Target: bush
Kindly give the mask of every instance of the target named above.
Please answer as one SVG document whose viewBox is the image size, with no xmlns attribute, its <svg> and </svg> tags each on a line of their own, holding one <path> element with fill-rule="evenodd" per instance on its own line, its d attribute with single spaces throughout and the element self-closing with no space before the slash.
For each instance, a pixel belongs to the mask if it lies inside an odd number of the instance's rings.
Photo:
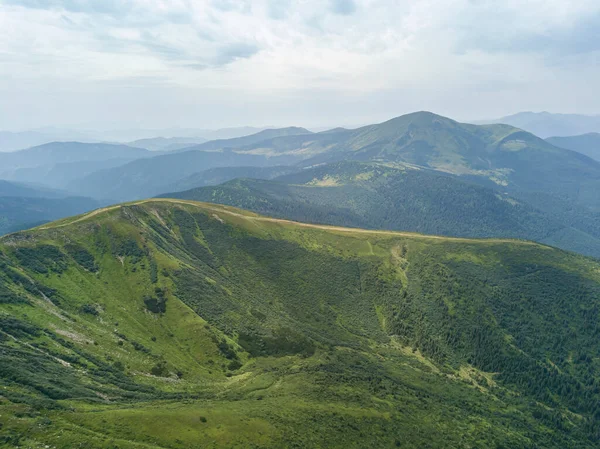
<svg viewBox="0 0 600 449">
<path fill-rule="evenodd" d="M 155 313 L 166 313 L 166 303 L 167 299 L 165 290 L 157 287 L 155 291 L 156 296 L 152 296 L 146 295 L 143 300 L 146 307 L 150 312 Z"/>
<path fill-rule="evenodd" d="M 155 366 L 151 368 L 150 373 L 155 376 L 159 377 L 163 377 L 168 374 L 167 365 L 166 366 L 166 361 L 162 360 L 155 365 Z"/>
<path fill-rule="evenodd" d="M 85 269 L 91 272 L 96 272 L 98 269 L 93 255 L 83 247 L 79 245 L 73 244 L 69 244 L 65 246 L 65 249 L 70 256 L 81 266 Z"/>
<path fill-rule="evenodd" d="M 120 360 L 116 360 L 113 365 L 115 369 L 120 370 L 118 371 L 123 371 L 125 370 L 125 366 L 123 364 Z"/>
<path fill-rule="evenodd" d="M 17 319 L 13 317 L 4 315 L 6 316 L 0 316 L 0 329 L 9 334 L 17 338 L 38 337 L 41 333 L 41 329 L 36 326 Z"/>
<path fill-rule="evenodd" d="M 243 366 L 241 362 L 238 360 L 234 360 L 230 362 L 227 367 L 229 370 L 234 371 L 242 367 Z"/>
<path fill-rule="evenodd" d="M 80 312 L 83 313 L 95 316 L 99 316 L 99 312 L 95 306 L 91 304 L 85 304 L 80 307 Z"/>
<path fill-rule="evenodd" d="M 136 351 L 140 351 L 145 353 L 150 354 L 150 350 L 140 343 L 139 343 L 135 341 L 130 342 Z"/>
<path fill-rule="evenodd" d="M 2 281 L 0 280 L 0 304 L 10 304 L 29 303 L 29 301 L 21 295 L 14 292 L 7 287 L 1 283 Z"/>
<path fill-rule="evenodd" d="M 61 273 L 67 269 L 68 265 L 65 255 L 55 246 L 49 245 L 41 245 L 34 247 L 20 247 L 15 250 L 15 254 L 22 266 L 35 272 L 44 274 L 50 271 Z"/>
</svg>

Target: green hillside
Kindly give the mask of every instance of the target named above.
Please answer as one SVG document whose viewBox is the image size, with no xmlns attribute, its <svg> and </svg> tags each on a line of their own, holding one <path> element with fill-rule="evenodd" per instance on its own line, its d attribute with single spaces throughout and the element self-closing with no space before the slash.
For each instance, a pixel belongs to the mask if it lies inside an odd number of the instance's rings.
<svg viewBox="0 0 600 449">
<path fill-rule="evenodd" d="M 600 210 L 600 198 L 597 194 L 600 183 L 600 163 L 580 154 L 556 147 L 528 132 L 506 125 L 473 125 L 461 123 L 429 112 L 418 112 L 399 117 L 377 125 L 368 126 L 354 131 L 350 137 L 310 161 L 315 162 L 324 162 L 353 159 L 362 161 L 403 162 L 461 175 L 469 175 L 481 181 L 490 181 L 510 192 L 542 192 L 563 198 L 580 205 Z"/>
<path fill-rule="evenodd" d="M 0 239 L 0 442 L 6 446 L 67 448 L 310 447 L 599 448 L 600 425 L 599 330 L 600 264 L 586 258 L 528 242 L 428 237 L 416 234 L 325 227 L 266 218 L 229 207 L 176 200 L 150 200 L 100 210 Z"/>
<path fill-rule="evenodd" d="M 309 222 L 376 229 L 402 230 L 432 234 L 465 237 L 503 237 L 533 240 L 600 258 L 600 230 L 593 224 L 598 222 L 580 210 L 576 216 L 586 218 L 575 222 L 564 216 L 542 212 L 523 202 L 492 189 L 466 182 L 457 177 L 431 170 L 417 169 L 409 166 L 351 162 L 341 162 L 324 165 L 279 177 L 272 181 L 249 179 L 238 179 L 216 186 L 205 187 L 163 195 L 169 197 L 231 205 L 271 216 Z"/>
<path fill-rule="evenodd" d="M 600 133 L 589 133 L 581 135 L 560 137 L 552 137 L 545 139 L 550 143 L 556 146 L 578 152 L 598 161 L 600 161 Z"/>
</svg>

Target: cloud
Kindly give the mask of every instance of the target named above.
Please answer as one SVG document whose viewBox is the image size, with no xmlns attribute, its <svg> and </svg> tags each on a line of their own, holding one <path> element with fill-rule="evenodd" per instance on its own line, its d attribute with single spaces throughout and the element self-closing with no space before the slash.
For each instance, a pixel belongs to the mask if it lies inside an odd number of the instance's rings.
<svg viewBox="0 0 600 449">
<path fill-rule="evenodd" d="M 119 14 L 129 10 L 127 2 L 122 2 L 118 0 L 3 0 L 6 5 L 14 5 L 32 9 L 49 10 L 61 10 L 79 13 Z"/>
<path fill-rule="evenodd" d="M 16 116 L 2 111 L 17 110 L 28 116 L 22 98 L 31 98 L 30 104 L 65 104 L 48 117 L 54 120 L 79 119 L 81 112 L 68 109 L 85 97 L 99 109 L 96 102 L 127 98 L 137 116 L 145 114 L 148 102 L 167 104 L 208 120 L 233 120 L 230 108 L 240 103 L 251 104 L 258 121 L 263 110 L 264 123 L 275 123 L 271 116 L 292 119 L 291 107 L 311 120 L 319 115 L 306 112 L 316 106 L 334 122 L 352 123 L 351 113 L 357 114 L 356 122 L 364 122 L 364 110 L 377 117 L 376 106 L 387 113 L 427 109 L 470 117 L 504 115 L 518 109 L 594 108 L 600 84 L 600 68 L 596 63 L 600 49 L 600 4 L 595 0 L 505 0 L 421 0 L 417 2 L 379 0 L 0 0 L 0 94 L 6 107 L 0 112 L 0 123 L 15 122 Z M 211 113 L 204 116 L 187 103 L 194 99 L 200 104 L 210 104 Z M 353 113 L 345 99 L 355 98 L 370 106 Z M 176 87 L 178 96 L 169 99 Z M 164 112 L 164 120 L 174 119 Z"/>
<path fill-rule="evenodd" d="M 454 26 L 457 31 L 457 48 L 458 52 L 476 49 L 491 53 L 534 53 L 550 57 L 562 57 L 566 55 L 591 52 L 600 50 L 600 3 L 584 0 L 573 2 L 551 0 L 547 2 L 531 0 L 527 9 L 517 2 L 500 3 L 483 0 L 474 3 L 473 8 L 463 8 L 457 17 L 452 17 L 449 26 Z"/>
<path fill-rule="evenodd" d="M 344 15 L 352 15 L 356 10 L 356 5 L 354 0 L 331 0 L 331 9 L 335 14 Z"/>
<path fill-rule="evenodd" d="M 220 49 L 214 59 L 214 63 L 217 65 L 225 65 L 237 60 L 242 59 L 249 58 L 259 52 L 258 46 L 252 44 L 244 43 L 237 43 L 228 45 Z"/>
<path fill-rule="evenodd" d="M 290 6 L 290 2 L 286 0 L 267 0 L 267 9 L 269 18 L 277 20 L 281 20 L 287 17 Z"/>
</svg>

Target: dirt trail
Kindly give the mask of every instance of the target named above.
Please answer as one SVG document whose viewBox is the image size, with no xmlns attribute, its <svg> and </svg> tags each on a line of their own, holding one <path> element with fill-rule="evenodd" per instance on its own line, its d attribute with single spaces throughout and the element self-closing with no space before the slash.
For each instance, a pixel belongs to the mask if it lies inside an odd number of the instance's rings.
<svg viewBox="0 0 600 449">
<path fill-rule="evenodd" d="M 81 216 L 75 220 L 64 223 L 58 224 L 43 225 L 35 229 L 47 230 L 45 229 L 52 229 L 67 226 L 85 220 L 101 213 L 116 209 L 121 207 L 121 205 L 117 205 L 98 209 Z"/>
<path fill-rule="evenodd" d="M 398 236 L 426 239 L 433 239 L 450 241 L 469 242 L 478 241 L 482 242 L 499 243 L 517 242 L 530 245 L 545 246 L 538 243 L 527 241 L 508 239 L 486 239 L 466 238 L 429 235 L 408 232 L 379 230 L 373 230 L 327 225 L 314 224 L 269 217 L 248 215 L 240 213 L 227 209 L 227 206 L 188 200 L 183 200 L 164 198 L 154 198 L 131 203 L 112 206 L 95 210 L 76 219 L 76 220 L 58 224 L 42 226 L 36 229 L 52 229 L 66 226 L 80 222 L 104 212 L 130 205 L 136 205 L 155 202 L 164 202 L 196 206 L 215 212 L 243 218 L 250 221 L 269 222 L 293 225 L 301 227 L 348 233 L 368 234 Z"/>
</svg>

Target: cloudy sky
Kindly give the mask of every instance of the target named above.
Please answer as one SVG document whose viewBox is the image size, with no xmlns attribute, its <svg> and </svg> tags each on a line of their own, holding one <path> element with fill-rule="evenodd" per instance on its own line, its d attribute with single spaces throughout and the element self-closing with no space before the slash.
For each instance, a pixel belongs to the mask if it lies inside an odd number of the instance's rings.
<svg viewBox="0 0 600 449">
<path fill-rule="evenodd" d="M 225 0 L 0 0 L 0 129 L 10 130 L 46 126 L 117 127 L 163 128 L 172 126 L 207 128 L 244 125 L 347 125 L 371 123 L 416 110 L 429 110 L 458 119 L 492 118 L 523 110 L 548 110 L 556 112 L 600 113 L 600 4 L 599 0 Z"/>
</svg>

